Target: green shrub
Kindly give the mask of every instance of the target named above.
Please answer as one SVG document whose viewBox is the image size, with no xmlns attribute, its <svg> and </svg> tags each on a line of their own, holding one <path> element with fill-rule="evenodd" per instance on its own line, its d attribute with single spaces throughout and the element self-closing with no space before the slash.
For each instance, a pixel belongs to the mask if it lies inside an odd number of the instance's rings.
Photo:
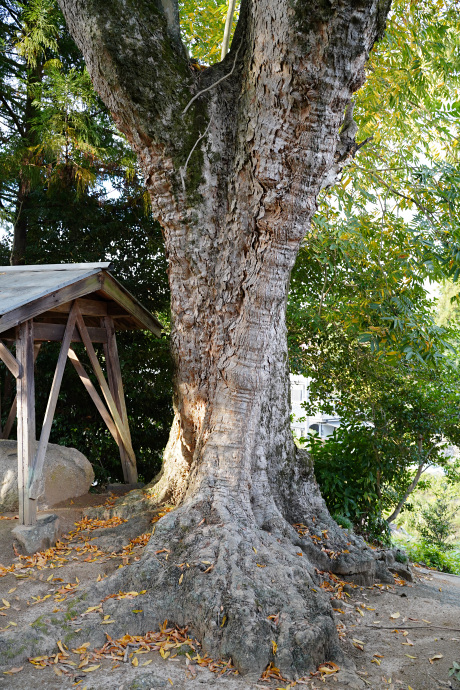
<svg viewBox="0 0 460 690">
<path fill-rule="evenodd" d="M 452 676 L 458 680 L 460 680 L 460 666 L 457 662 L 453 662 L 453 666 L 449 669 L 449 676 Z"/>
<path fill-rule="evenodd" d="M 349 530 L 353 530 L 353 525 L 350 519 L 343 515 L 339 514 L 334 514 L 332 517 L 337 524 L 343 528 Z"/>
<path fill-rule="evenodd" d="M 443 492 L 437 494 L 434 502 L 424 507 L 421 511 L 421 519 L 418 526 L 418 530 L 424 542 L 435 547 L 441 552 L 445 552 L 453 549 L 454 547 L 450 540 L 456 531 L 454 524 L 454 519 L 459 509 L 452 507 L 452 503 Z"/>
<path fill-rule="evenodd" d="M 379 485 L 382 467 L 377 467 L 373 443 L 374 443 L 373 430 L 360 424 L 349 424 L 336 429 L 333 434 L 325 440 L 312 435 L 302 439 L 313 458 L 315 473 L 322 495 L 331 514 L 347 520 L 346 529 L 351 522 L 355 531 L 370 541 L 389 542 L 389 527 L 382 514 L 383 508 L 387 507 Z M 388 453 L 384 455 L 386 466 L 386 474 L 391 477 L 392 454 Z"/>
<path fill-rule="evenodd" d="M 403 546 L 410 560 L 414 562 L 426 565 L 427 567 L 434 568 L 442 572 L 460 575 L 460 551 L 454 550 L 447 552 L 441 550 L 433 544 L 428 544 L 423 538 L 420 542 L 404 541 Z M 395 540 L 397 545 L 401 545 L 400 540 Z"/>
</svg>

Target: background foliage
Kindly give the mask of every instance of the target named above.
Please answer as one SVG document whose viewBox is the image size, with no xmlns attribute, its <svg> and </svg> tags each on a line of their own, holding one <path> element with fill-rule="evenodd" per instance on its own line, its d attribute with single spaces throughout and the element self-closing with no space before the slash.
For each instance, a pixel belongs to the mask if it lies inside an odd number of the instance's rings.
<svg viewBox="0 0 460 690">
<path fill-rule="evenodd" d="M 311 406 L 339 407 L 346 426 L 325 446 L 310 438 L 319 479 L 332 511 L 348 515 L 362 531 L 376 534 L 385 527 L 381 518 L 401 502 L 421 462 L 445 464 L 441 452 L 442 438 L 457 439 L 458 383 L 453 345 L 456 341 L 455 323 L 437 322 L 427 292 L 427 280 L 457 279 L 460 267 L 458 134 L 459 130 L 460 20 L 458 0 L 394 0 L 386 37 L 372 50 L 365 86 L 355 96 L 356 141 L 366 141 L 333 189 L 324 191 L 293 270 L 288 310 L 288 329 L 291 369 L 311 378 Z M 5 0 L 0 7 L 0 115 L 1 119 L 0 184 L 0 212 L 9 232 L 0 246 L 2 261 L 48 262 L 113 260 L 115 275 L 164 322 L 168 324 L 168 291 L 160 228 L 152 219 L 133 157 L 92 88 L 81 57 L 53 0 Z M 159 466 L 171 416 L 170 396 L 172 375 L 166 338 L 159 342 L 144 334 L 121 334 L 120 349 L 134 443 L 143 477 L 150 479 Z M 79 447 L 95 463 L 99 478 L 121 478 L 116 448 L 88 402 L 83 424 L 78 407 L 85 398 L 70 370 L 67 374 L 51 440 Z M 218 60 L 228 4 L 215 0 L 183 0 L 180 5 L 183 38 L 193 59 L 203 67 Z M 42 415 L 56 352 L 49 345 L 38 361 L 38 416 Z M 7 377 L 2 393 L 3 411 L 13 392 Z"/>
<path fill-rule="evenodd" d="M 13 247 L 13 262 L 46 263 L 113 261 L 113 274 L 150 310 L 165 324 L 166 336 L 160 340 L 142 332 L 120 334 L 118 340 L 130 425 L 141 479 L 150 480 L 159 469 L 172 415 L 171 404 L 172 375 L 168 341 L 169 295 L 161 229 L 151 216 L 144 188 L 139 179 L 133 154 L 115 128 L 107 111 L 94 92 L 81 56 L 67 32 L 56 3 L 50 0 L 34 0 L 24 3 L 8 0 L 0 6 L 0 67 L 2 142 L 0 157 L 0 207 L 6 232 L 0 244 L 1 262 L 7 264 Z M 117 447 L 72 368 L 67 366 L 50 441 L 78 448 L 92 461 L 98 481 L 123 479 Z M 37 424 L 40 429 L 58 353 L 57 345 L 45 344 L 36 363 Z M 6 373 L 2 378 L 2 409 L 4 421 L 13 397 L 13 383 Z M 14 253 L 14 236 L 24 238 L 23 254 Z"/>
</svg>

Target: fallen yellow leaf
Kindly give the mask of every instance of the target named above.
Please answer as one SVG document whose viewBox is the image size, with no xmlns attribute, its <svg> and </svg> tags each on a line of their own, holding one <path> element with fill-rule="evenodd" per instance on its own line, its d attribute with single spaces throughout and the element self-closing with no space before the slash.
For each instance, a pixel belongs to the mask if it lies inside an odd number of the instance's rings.
<svg viewBox="0 0 460 690">
<path fill-rule="evenodd" d="M 94 665 L 87 668 L 85 668 L 82 670 L 86 673 L 94 671 L 100 667 L 100 663 L 99 665 Z"/>
<path fill-rule="evenodd" d="M 398 612 L 391 614 L 390 617 L 392 619 L 396 619 L 400 617 L 400 613 Z"/>
<path fill-rule="evenodd" d="M 133 666 L 137 667 L 139 662 L 137 657 L 134 657 L 131 662 Z"/>
<path fill-rule="evenodd" d="M 324 674 L 329 675 L 337 673 L 337 671 L 340 669 L 336 668 L 332 668 L 324 664 L 318 667 L 318 671 Z"/>
<path fill-rule="evenodd" d="M 57 642 L 57 645 L 61 652 L 66 656 L 68 656 L 68 654 L 63 645 L 61 641 L 59 639 Z"/>
<path fill-rule="evenodd" d="M 14 674 L 20 672 L 24 667 L 22 666 L 20 667 L 14 667 L 8 670 L 9 671 L 4 671 L 4 674 Z"/>
</svg>

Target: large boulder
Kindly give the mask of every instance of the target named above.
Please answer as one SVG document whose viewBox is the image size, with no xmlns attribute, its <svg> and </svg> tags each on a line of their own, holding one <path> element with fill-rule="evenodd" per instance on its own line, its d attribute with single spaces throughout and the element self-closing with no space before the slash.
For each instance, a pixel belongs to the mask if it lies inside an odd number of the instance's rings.
<svg viewBox="0 0 460 690">
<path fill-rule="evenodd" d="M 43 473 L 44 475 L 43 490 L 38 500 L 38 507 L 41 509 L 50 507 L 64 500 L 77 497 L 87 493 L 94 480 L 94 472 L 90 463 L 82 453 L 75 449 L 49 443 L 46 454 Z M 18 511 L 17 458 L 17 441 L 0 440 L 0 512 Z"/>
</svg>

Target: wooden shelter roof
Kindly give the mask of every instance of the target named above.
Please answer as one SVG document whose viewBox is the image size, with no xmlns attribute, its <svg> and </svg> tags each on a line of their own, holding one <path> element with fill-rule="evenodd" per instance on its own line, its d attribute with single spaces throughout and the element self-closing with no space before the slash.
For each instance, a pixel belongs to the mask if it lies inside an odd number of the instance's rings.
<svg viewBox="0 0 460 690">
<path fill-rule="evenodd" d="M 0 266 L 0 334 L 6 338 L 14 334 L 9 330 L 30 319 L 35 319 L 36 324 L 65 324 L 73 300 L 78 299 L 86 307 L 85 314 L 88 326 L 100 326 L 100 317 L 109 316 L 113 318 L 116 330 L 149 330 L 157 336 L 161 335 L 162 324 L 109 273 L 110 262 L 99 263 L 31 265 L 27 266 Z"/>
</svg>

